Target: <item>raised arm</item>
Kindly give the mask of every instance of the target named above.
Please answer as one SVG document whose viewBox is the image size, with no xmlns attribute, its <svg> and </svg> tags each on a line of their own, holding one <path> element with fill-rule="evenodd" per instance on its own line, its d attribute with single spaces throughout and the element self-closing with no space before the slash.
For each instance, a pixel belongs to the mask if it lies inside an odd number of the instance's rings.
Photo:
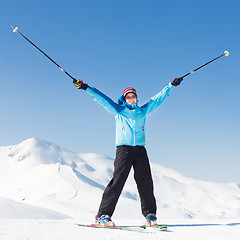
<svg viewBox="0 0 240 240">
<path fill-rule="evenodd" d="M 173 88 L 174 87 L 178 87 L 183 79 L 182 77 L 180 78 L 174 78 L 172 82 L 157 94 L 153 97 L 151 98 L 149 102 L 142 106 L 141 108 L 145 114 L 148 114 L 155 110 L 157 107 L 161 105 L 161 104 L 166 98 L 169 94 Z"/>
<path fill-rule="evenodd" d="M 84 90 L 93 97 L 94 100 L 101 105 L 109 112 L 115 115 L 117 115 L 123 108 L 122 106 L 116 103 L 110 98 L 103 93 L 97 89 L 93 87 L 91 87 L 84 83 L 80 80 L 73 84 L 79 89 L 83 89 Z"/>
<path fill-rule="evenodd" d="M 174 87 L 170 82 L 168 86 L 167 86 L 163 89 L 157 94 L 150 99 L 150 101 L 143 105 L 141 108 L 145 113 L 146 114 L 148 114 L 155 110 L 158 106 L 160 106 L 163 101 L 164 103 L 164 101 L 169 94 L 173 88 Z"/>
</svg>

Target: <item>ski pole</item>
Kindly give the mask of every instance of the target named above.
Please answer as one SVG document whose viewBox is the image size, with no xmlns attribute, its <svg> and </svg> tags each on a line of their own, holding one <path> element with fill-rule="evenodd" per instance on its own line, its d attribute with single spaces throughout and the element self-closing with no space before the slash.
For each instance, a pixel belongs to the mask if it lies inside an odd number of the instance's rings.
<svg viewBox="0 0 240 240">
<path fill-rule="evenodd" d="M 44 55 L 51 61 L 62 71 L 67 75 L 74 81 L 72 82 L 76 82 L 77 80 L 73 77 L 66 71 L 57 63 L 45 53 L 32 42 L 20 32 L 18 31 L 18 27 L 15 27 L 15 29 L 12 25 L 11 27 L 13 28 L 13 32 L 17 32 L 18 33 L 30 43 L 38 50 Z"/>
<path fill-rule="evenodd" d="M 184 78 L 189 75 L 195 72 L 201 68 L 218 59 L 222 57 L 223 56 L 227 56 L 230 54 L 228 53 L 230 52 L 226 51 L 221 55 L 204 64 L 190 72 L 181 77 L 182 78 Z"/>
</svg>

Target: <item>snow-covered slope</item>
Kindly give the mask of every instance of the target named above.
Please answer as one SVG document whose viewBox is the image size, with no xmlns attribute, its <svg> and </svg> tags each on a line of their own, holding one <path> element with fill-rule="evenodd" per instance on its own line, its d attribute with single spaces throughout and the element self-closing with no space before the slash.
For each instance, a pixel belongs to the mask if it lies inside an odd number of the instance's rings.
<svg viewBox="0 0 240 240">
<path fill-rule="evenodd" d="M 104 188 L 112 176 L 113 166 L 113 159 L 103 155 L 91 153 L 89 154 L 77 154 L 62 148 L 56 145 L 39 139 L 32 138 L 14 146 L 0 147 L 0 197 L 5 199 L 0 201 L 10 207 L 14 200 L 15 201 L 24 203 L 23 210 L 31 204 L 32 212 L 36 211 L 36 215 L 47 211 L 46 209 L 52 210 L 51 214 L 60 218 L 68 216 L 80 219 L 91 218 L 96 213 L 101 197 Z M 155 187 L 155 193 L 158 205 L 158 213 L 159 217 L 165 218 L 233 218 L 240 216 L 240 188 L 238 184 L 224 184 L 201 181 L 186 177 L 175 171 L 159 165 L 155 163 L 151 163 Z M 139 200 L 135 184 L 131 173 L 117 207 L 115 214 L 116 217 L 129 219 L 141 217 Z M 0 209 L 1 218 L 8 218 L 8 214 Z M 62 213 L 58 216 L 56 212 Z M 34 208 L 33 205 L 41 208 Z"/>
<path fill-rule="evenodd" d="M 3 198 L 0 198 L 0 219 L 69 219 L 69 216 L 64 215 L 50 210 L 39 207 L 34 206 L 24 203 L 18 202 L 11 200 Z"/>
</svg>

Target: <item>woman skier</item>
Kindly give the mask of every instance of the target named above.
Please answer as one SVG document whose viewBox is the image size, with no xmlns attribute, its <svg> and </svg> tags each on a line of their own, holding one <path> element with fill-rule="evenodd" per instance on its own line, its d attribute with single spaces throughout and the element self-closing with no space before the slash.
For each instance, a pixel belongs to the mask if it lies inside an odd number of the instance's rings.
<svg viewBox="0 0 240 240">
<path fill-rule="evenodd" d="M 157 226 L 156 207 L 156 202 L 153 191 L 153 183 L 149 161 L 145 147 L 145 126 L 146 116 L 158 107 L 167 97 L 174 86 L 179 86 L 183 78 L 175 78 L 172 82 L 161 91 L 153 97 L 147 103 L 140 107 L 138 105 L 137 93 L 135 89 L 130 87 L 125 89 L 122 96 L 119 98 L 117 103 L 95 88 L 91 87 L 79 80 L 74 82 L 74 84 L 78 89 L 82 89 L 92 96 L 96 102 L 103 106 L 107 111 L 115 115 L 116 129 L 116 157 L 114 163 L 114 168 L 113 177 L 107 186 L 103 194 L 101 203 L 97 214 L 95 217 L 95 226 L 102 226 L 115 227 L 115 225 L 111 219 L 117 203 L 132 166 L 134 170 L 134 178 L 136 182 L 141 202 L 141 207 L 142 213 L 146 219 L 149 226 Z"/>
</svg>

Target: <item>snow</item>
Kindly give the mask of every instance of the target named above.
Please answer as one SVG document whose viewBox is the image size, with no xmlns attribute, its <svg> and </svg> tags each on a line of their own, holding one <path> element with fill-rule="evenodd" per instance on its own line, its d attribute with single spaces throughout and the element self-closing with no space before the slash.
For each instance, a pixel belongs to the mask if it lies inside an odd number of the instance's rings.
<svg viewBox="0 0 240 240">
<path fill-rule="evenodd" d="M 0 147 L 0 239 L 17 240 L 24 239 L 35 240 L 66 239 L 70 240 L 81 239 L 142 239 L 160 239 L 199 239 L 240 239 L 240 186 L 236 183 L 217 183 L 200 181 L 186 176 L 155 163 L 151 163 L 152 172 L 155 186 L 155 194 L 158 206 L 158 221 L 169 226 L 169 232 L 159 232 L 148 230 L 144 233 L 140 233 L 103 229 L 92 229 L 79 227 L 74 223 L 82 223 L 91 224 L 98 208 L 103 190 L 106 185 L 111 178 L 113 170 L 113 159 L 101 154 L 90 153 L 77 154 L 51 143 L 35 138 L 31 138 L 17 145 Z M 145 222 L 141 214 L 139 199 L 135 183 L 131 172 L 113 217 L 114 222 L 118 225 L 139 225 Z"/>
<path fill-rule="evenodd" d="M 137 240 L 141 239 L 150 240 L 158 239 L 169 240 L 184 240 L 188 239 L 201 240 L 205 239 L 218 240 L 239 240 L 240 232 L 239 223 L 235 225 L 228 225 L 223 222 L 227 222 L 218 220 L 213 222 L 209 221 L 203 221 L 201 226 L 197 226 L 197 222 L 191 219 L 191 223 L 187 220 L 174 220 L 172 225 L 176 223 L 181 226 L 172 226 L 170 232 L 160 232 L 138 233 L 125 231 L 102 229 L 97 229 L 83 228 L 79 227 L 74 224 L 77 221 L 71 220 L 46 220 L 42 219 L 30 220 L 7 220 L 0 220 L 0 239 L 15 240 L 51 240 L 55 239 L 60 240 L 98 239 L 115 240 L 120 240 L 124 239 L 129 240 Z"/>
<path fill-rule="evenodd" d="M 42 208 L 19 202 L 14 201 L 9 199 L 1 198 L 0 199 L 0 220 L 3 219 L 69 219 L 69 216 L 47 209 Z"/>
</svg>

